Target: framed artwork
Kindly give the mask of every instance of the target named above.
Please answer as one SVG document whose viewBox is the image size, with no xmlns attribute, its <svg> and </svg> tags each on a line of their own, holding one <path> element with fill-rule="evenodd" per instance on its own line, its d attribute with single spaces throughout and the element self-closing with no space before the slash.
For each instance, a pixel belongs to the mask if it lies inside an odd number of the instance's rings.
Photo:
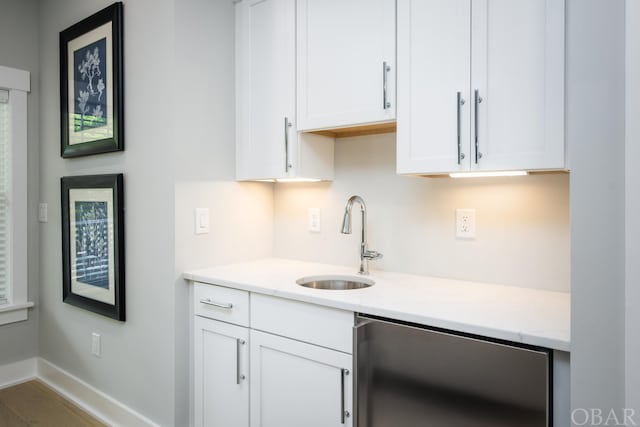
<svg viewBox="0 0 640 427">
<path fill-rule="evenodd" d="M 119 1 L 76 24 L 60 32 L 61 153 L 61 157 L 68 158 L 124 150 L 123 71 L 122 24 L 123 6 Z"/>
<path fill-rule="evenodd" d="M 119 174 L 61 177 L 63 286 L 63 301 L 67 303 L 125 322 L 125 281 L 123 203 L 123 174 Z"/>
</svg>

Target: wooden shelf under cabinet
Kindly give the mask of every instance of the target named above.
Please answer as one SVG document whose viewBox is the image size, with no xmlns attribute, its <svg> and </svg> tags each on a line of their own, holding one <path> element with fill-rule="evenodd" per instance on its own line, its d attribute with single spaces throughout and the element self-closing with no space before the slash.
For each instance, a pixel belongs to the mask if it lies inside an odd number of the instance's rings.
<svg viewBox="0 0 640 427">
<path fill-rule="evenodd" d="M 307 133 L 311 133 L 334 138 L 341 138 L 389 133 L 393 133 L 396 132 L 396 123 L 394 120 L 393 122 L 379 123 L 357 126 L 324 130 L 310 131 Z"/>
</svg>

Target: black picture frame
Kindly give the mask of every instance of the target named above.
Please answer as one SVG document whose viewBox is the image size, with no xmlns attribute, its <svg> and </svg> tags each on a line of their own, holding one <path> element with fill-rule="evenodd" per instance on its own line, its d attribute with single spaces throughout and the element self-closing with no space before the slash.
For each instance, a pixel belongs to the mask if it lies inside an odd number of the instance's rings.
<svg viewBox="0 0 640 427">
<path fill-rule="evenodd" d="M 66 29 L 60 33 L 60 84 L 61 154 L 62 158 L 69 158 L 124 150 L 124 134 L 123 29 L 123 2 L 117 2 Z"/>
<path fill-rule="evenodd" d="M 63 302 L 121 321 L 125 321 L 125 282 L 123 180 L 123 173 L 103 175 L 71 176 L 61 178 L 62 238 Z"/>
</svg>

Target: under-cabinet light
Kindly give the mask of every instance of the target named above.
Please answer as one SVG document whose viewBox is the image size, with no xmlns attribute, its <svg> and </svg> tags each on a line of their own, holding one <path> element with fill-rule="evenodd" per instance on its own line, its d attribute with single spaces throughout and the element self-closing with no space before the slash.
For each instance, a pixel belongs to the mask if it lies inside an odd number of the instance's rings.
<svg viewBox="0 0 640 427">
<path fill-rule="evenodd" d="M 452 178 L 466 178 L 489 177 L 500 177 L 523 176 L 528 175 L 528 171 L 495 171 L 493 172 L 471 172 L 451 173 L 448 175 Z"/>
<path fill-rule="evenodd" d="M 279 183 L 300 182 L 318 182 L 322 181 L 320 179 L 308 178 L 282 178 L 274 180 Z"/>
</svg>

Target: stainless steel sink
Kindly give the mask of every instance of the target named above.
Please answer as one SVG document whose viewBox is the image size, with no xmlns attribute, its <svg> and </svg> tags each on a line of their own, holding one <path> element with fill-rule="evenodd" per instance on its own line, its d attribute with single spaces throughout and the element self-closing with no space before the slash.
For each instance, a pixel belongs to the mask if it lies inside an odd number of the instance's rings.
<svg viewBox="0 0 640 427">
<path fill-rule="evenodd" d="M 318 276 L 312 276 L 300 278 L 296 282 L 298 285 L 314 289 L 337 290 L 345 290 L 366 288 L 371 286 L 375 283 L 373 280 L 361 277 L 351 276 L 329 275 L 320 275 Z"/>
</svg>

